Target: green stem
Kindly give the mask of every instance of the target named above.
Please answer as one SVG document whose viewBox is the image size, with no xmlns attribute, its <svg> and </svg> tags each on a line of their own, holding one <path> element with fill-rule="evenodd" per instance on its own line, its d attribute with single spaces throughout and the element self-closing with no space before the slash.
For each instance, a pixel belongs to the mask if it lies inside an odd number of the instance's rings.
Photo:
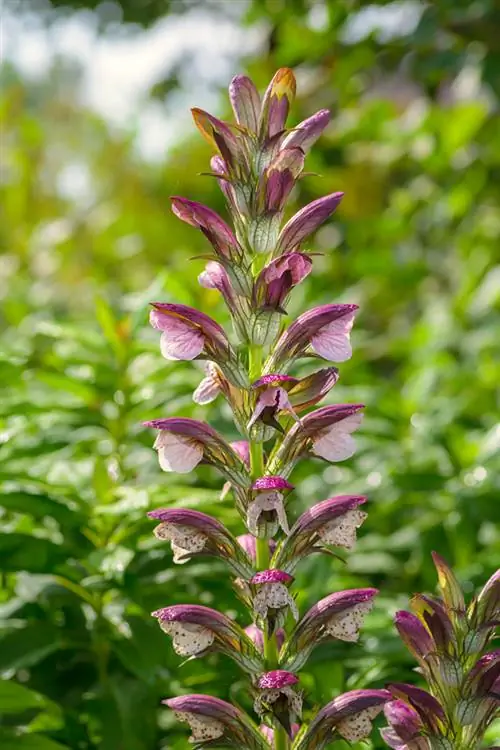
<svg viewBox="0 0 500 750">
<path fill-rule="evenodd" d="M 250 464 L 252 481 L 258 478 L 264 474 L 264 455 L 262 443 L 255 443 L 250 440 Z M 263 347 L 252 343 L 249 347 L 249 357 L 248 362 L 250 383 L 256 380 L 262 375 Z M 277 639 L 275 635 L 269 636 L 265 630 L 263 635 L 264 645 L 264 655 L 268 671 L 275 669 L 279 666 Z M 269 541 L 266 539 L 256 538 L 256 564 L 257 570 L 265 570 L 269 568 L 270 558 Z M 290 746 L 289 739 L 284 729 L 276 722 L 274 730 L 274 744 L 275 750 L 289 750 Z"/>
</svg>

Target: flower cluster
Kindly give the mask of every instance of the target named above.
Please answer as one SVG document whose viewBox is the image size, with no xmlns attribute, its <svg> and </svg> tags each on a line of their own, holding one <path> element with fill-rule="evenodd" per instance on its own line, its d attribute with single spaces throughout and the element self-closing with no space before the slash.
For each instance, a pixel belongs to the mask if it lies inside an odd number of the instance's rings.
<svg viewBox="0 0 500 750">
<path fill-rule="evenodd" d="M 436 552 L 433 556 L 437 570 L 441 598 L 417 594 L 411 601 L 412 612 L 401 611 L 396 614 L 395 624 L 406 646 L 418 662 L 420 671 L 428 684 L 429 692 L 411 685 L 396 683 L 388 686 L 392 697 L 383 710 L 390 726 L 381 731 L 388 747 L 399 750 L 475 750 L 480 747 L 487 728 L 500 713 L 500 650 L 487 650 L 500 618 L 500 570 L 488 581 L 478 596 L 468 605 L 456 578 L 447 564 Z"/>
<path fill-rule="evenodd" d="M 184 563 L 196 555 L 214 555 L 224 561 L 235 578 L 237 591 L 252 620 L 245 629 L 222 613 L 200 605 L 171 605 L 152 613 L 180 656 L 193 658 L 218 650 L 233 659 L 249 676 L 258 723 L 232 705 L 206 695 L 186 695 L 165 701 L 178 718 L 191 726 L 193 740 L 199 748 L 215 744 L 255 750 L 295 748 L 299 750 L 320 750 L 335 736 L 353 741 L 368 737 L 373 719 L 391 696 L 386 690 L 357 690 L 338 697 L 322 709 L 310 723 L 300 726 L 303 700 L 299 673 L 315 646 L 329 640 L 356 642 L 364 618 L 374 604 L 375 588 L 332 592 L 301 617 L 291 591 L 294 569 L 306 555 L 332 548 L 351 549 L 366 515 L 361 508 L 367 498 L 354 495 L 335 496 L 315 505 L 294 522 L 289 519 L 290 496 L 295 487 L 288 479 L 298 461 L 308 455 L 335 462 L 351 458 L 356 448 L 353 435 L 362 422 L 363 404 L 337 404 L 314 408 L 334 388 L 340 373 L 331 363 L 300 378 L 289 372 L 298 359 L 342 363 L 351 356 L 350 335 L 357 309 L 356 304 L 327 304 L 307 311 L 286 327 L 287 301 L 291 292 L 313 269 L 307 243 L 314 231 L 334 213 L 343 196 L 339 191 L 314 201 L 285 221 L 286 202 L 303 172 L 307 152 L 329 123 L 329 113 L 323 109 L 292 129 L 285 126 L 295 92 L 295 80 L 291 69 L 278 70 L 262 98 L 250 78 L 236 75 L 228 89 L 236 123 L 231 125 L 201 110 L 193 110 L 194 122 L 214 151 L 210 169 L 225 198 L 231 225 L 208 207 L 176 195 L 171 201 L 175 216 L 204 233 L 210 248 L 199 283 L 222 294 L 232 318 L 234 333 L 231 337 L 216 321 L 199 311 L 180 304 L 152 302 L 151 325 L 161 332 L 160 345 L 163 356 L 170 360 L 205 360 L 205 374 L 193 397 L 197 404 L 206 404 L 221 396 L 228 402 L 242 439 L 231 444 L 206 423 L 186 418 L 157 419 L 146 424 L 158 431 L 155 445 L 162 470 L 188 473 L 201 463 L 212 465 L 224 478 L 223 498 L 231 493 L 248 532 L 237 539 L 217 520 L 195 510 L 159 509 L 149 515 L 158 522 L 154 534 L 171 544 L 175 563 Z"/>
</svg>

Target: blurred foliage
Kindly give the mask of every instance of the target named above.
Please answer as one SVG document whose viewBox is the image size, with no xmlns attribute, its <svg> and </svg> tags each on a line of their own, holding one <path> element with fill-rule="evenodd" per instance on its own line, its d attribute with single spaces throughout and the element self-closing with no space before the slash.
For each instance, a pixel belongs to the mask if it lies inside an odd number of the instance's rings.
<svg viewBox="0 0 500 750">
<path fill-rule="evenodd" d="M 159 357 L 157 335 L 147 327 L 147 302 L 157 298 L 195 305 L 227 322 L 219 298 L 196 284 L 202 261 L 186 262 L 206 249 L 203 238 L 169 214 L 168 196 L 178 192 L 224 211 L 222 199 L 211 179 L 197 175 L 207 169 L 209 150 L 192 131 L 157 165 L 146 164 L 136 153 L 133 136 L 120 134 L 79 103 L 76 71 L 59 61 L 43 84 L 31 85 L 5 64 L 2 76 L 3 159 L 0 291 L 4 332 L 0 356 L 1 400 L 0 566 L 2 570 L 0 664 L 6 681 L 0 684 L 0 739 L 5 750 L 140 750 L 185 748 L 187 734 L 159 704 L 161 698 L 185 691 L 214 693 L 250 707 L 247 686 L 230 662 L 218 656 L 181 665 L 149 613 L 157 607 L 180 602 L 208 603 L 246 622 L 224 568 L 209 560 L 174 568 L 167 546 L 153 539 L 145 511 L 166 504 L 190 505 L 215 514 L 237 534 L 243 527 L 230 503 L 217 500 L 221 480 L 208 469 L 183 477 L 161 475 L 143 419 L 180 414 L 208 420 L 230 438 L 237 438 L 227 410 L 220 402 L 202 409 L 190 400 L 201 373 L 190 364 L 169 365 Z M 334 110 L 334 122 L 308 160 L 310 175 L 300 183 L 296 206 L 337 188 L 347 192 L 340 211 L 315 238 L 315 273 L 297 290 L 289 310 L 291 320 L 310 305 L 349 300 L 360 304 L 352 361 L 343 365 L 334 400 L 364 401 L 368 414 L 356 458 L 336 466 L 306 461 L 296 469 L 293 514 L 330 495 L 358 491 L 370 496 L 370 514 L 356 549 L 343 564 L 320 556 L 305 561 L 297 574 L 298 603 L 302 610 L 334 589 L 375 584 L 382 592 L 359 645 L 337 644 L 318 649 L 303 676 L 307 715 L 342 690 L 418 677 L 391 624 L 391 616 L 415 591 L 432 591 L 436 583 L 429 552 L 437 548 L 452 564 L 468 591 L 476 590 L 500 563 L 498 344 L 500 296 L 500 160 L 496 4 L 475 2 L 474 23 L 465 23 L 470 3 L 431 3 L 407 33 L 383 34 L 383 29 L 361 36 L 345 29 L 362 3 L 253 3 L 247 24 L 262 22 L 264 51 L 244 65 L 262 87 L 278 65 L 295 65 L 301 93 L 291 120 L 296 122 L 323 106 Z M 166 3 L 123 3 L 124 17 L 147 25 L 168 7 Z M 371 748 L 382 748 L 375 734 Z"/>
</svg>

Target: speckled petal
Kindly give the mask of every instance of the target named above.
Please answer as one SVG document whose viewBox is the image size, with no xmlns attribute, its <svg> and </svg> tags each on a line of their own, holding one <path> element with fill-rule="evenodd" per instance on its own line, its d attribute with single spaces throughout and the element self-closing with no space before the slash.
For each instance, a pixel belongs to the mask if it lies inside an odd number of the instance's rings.
<svg viewBox="0 0 500 750">
<path fill-rule="evenodd" d="M 171 622 L 159 619 L 159 623 L 162 630 L 172 637 L 172 642 L 174 650 L 178 655 L 185 656 L 194 656 L 202 653 L 213 644 L 215 637 L 213 631 L 193 623 L 189 623 Z"/>
<path fill-rule="evenodd" d="M 363 523 L 367 517 L 367 513 L 356 509 L 348 511 L 343 515 L 328 522 L 323 526 L 318 529 L 318 535 L 323 543 L 341 547 L 347 549 L 352 549 L 356 542 L 356 531 Z"/>
</svg>

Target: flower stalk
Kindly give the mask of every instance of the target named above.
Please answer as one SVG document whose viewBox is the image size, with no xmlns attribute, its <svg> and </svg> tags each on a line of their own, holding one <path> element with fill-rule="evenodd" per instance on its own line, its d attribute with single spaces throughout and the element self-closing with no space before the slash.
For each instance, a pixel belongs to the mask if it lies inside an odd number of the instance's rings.
<svg viewBox="0 0 500 750">
<path fill-rule="evenodd" d="M 247 613 L 245 622 L 237 623 L 226 614 L 200 605 L 167 602 L 153 614 L 180 657 L 201 658 L 214 651 L 229 657 L 248 675 L 256 720 L 224 701 L 209 696 L 183 695 L 164 701 L 190 729 L 197 749 L 218 744 L 252 750 L 321 750 L 331 738 L 366 739 L 389 694 L 383 690 L 355 691 L 336 698 L 307 723 L 303 723 L 300 673 L 315 645 L 332 640 L 355 642 L 376 593 L 375 588 L 333 592 L 300 616 L 293 594 L 293 572 L 307 554 L 352 548 L 366 515 L 359 507 L 367 498 L 347 494 L 316 503 L 293 523 L 293 485 L 288 478 L 298 461 L 307 456 L 319 461 L 343 461 L 355 454 L 354 433 L 361 424 L 363 404 L 338 404 L 315 408 L 335 385 L 340 374 L 335 366 L 312 367 L 304 378 L 289 372 L 298 360 L 345 362 L 351 355 L 350 335 L 358 305 L 333 302 L 303 313 L 292 323 L 287 322 L 287 299 L 312 270 L 313 260 L 309 250 L 310 236 L 335 213 L 344 195 L 337 191 L 311 202 L 290 218 L 285 215 L 288 200 L 303 172 L 307 152 L 329 123 L 329 112 L 322 110 L 293 128 L 285 127 L 296 90 L 294 73 L 286 67 L 276 72 L 262 98 L 250 78 L 236 75 L 228 89 L 236 123 L 229 124 L 199 109 L 192 110 L 195 124 L 213 149 L 211 172 L 225 197 L 230 223 L 198 202 L 175 195 L 171 202 L 175 216 L 202 232 L 211 249 L 205 256 L 208 264 L 198 278 L 201 285 L 221 293 L 235 326 L 232 338 L 213 318 L 182 304 L 154 302 L 150 322 L 161 333 L 160 348 L 166 360 L 206 361 L 205 376 L 192 397 L 200 406 L 222 396 L 230 406 L 241 439 L 231 443 L 206 423 L 179 417 L 153 420 L 146 425 L 158 431 L 155 445 L 162 470 L 188 473 L 204 462 L 217 470 L 225 480 L 220 501 L 233 499 L 246 529 L 238 539 L 215 519 L 193 510 L 163 508 L 149 513 L 158 523 L 154 535 L 171 545 L 175 563 L 184 564 L 197 555 L 219 556 L 235 578 L 235 587 Z"/>
</svg>

